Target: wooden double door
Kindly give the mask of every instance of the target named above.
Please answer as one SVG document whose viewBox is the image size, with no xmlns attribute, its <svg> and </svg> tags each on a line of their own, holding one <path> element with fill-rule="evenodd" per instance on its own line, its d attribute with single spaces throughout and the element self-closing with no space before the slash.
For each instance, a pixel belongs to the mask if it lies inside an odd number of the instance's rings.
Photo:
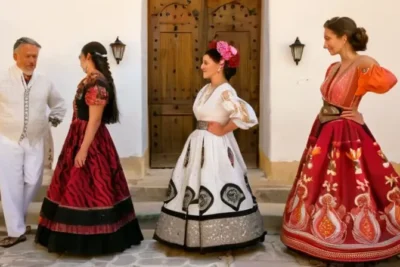
<svg viewBox="0 0 400 267">
<path fill-rule="evenodd" d="M 183 148 L 185 141 L 195 127 L 195 120 L 192 109 L 193 103 L 198 92 L 208 81 L 203 80 L 201 71 L 202 57 L 208 46 L 208 42 L 214 39 L 227 41 L 237 47 L 240 53 L 241 61 L 236 75 L 231 79 L 231 83 L 240 97 L 250 104 L 259 115 L 260 36 L 261 8 L 260 0 L 241 0 L 237 1 L 219 0 L 149 0 L 149 60 L 148 81 L 149 121 L 150 167 L 155 168 L 169 168 L 174 166 Z M 258 149 L 259 131 L 257 126 L 247 131 L 239 130 L 234 132 L 246 163 L 249 168 L 256 168 L 258 164 Z"/>
</svg>

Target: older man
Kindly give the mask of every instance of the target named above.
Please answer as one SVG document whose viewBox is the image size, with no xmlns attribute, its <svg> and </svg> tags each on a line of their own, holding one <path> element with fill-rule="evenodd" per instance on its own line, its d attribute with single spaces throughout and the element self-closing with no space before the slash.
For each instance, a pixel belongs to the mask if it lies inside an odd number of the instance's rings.
<svg viewBox="0 0 400 267">
<path fill-rule="evenodd" d="M 25 234 L 26 230 L 25 219 L 28 207 L 42 182 L 44 159 L 44 140 L 49 128 L 49 121 L 56 127 L 62 120 L 66 112 L 64 101 L 51 82 L 44 76 L 35 71 L 38 57 L 41 46 L 31 38 L 24 37 L 17 40 L 14 46 L 14 59 L 16 64 L 4 72 L 0 73 L 0 186 L 1 200 L 3 208 L 8 236 L 0 241 L 0 246 L 9 247 L 26 240 Z M 47 107 L 51 108 L 49 117 L 47 111 Z"/>
</svg>

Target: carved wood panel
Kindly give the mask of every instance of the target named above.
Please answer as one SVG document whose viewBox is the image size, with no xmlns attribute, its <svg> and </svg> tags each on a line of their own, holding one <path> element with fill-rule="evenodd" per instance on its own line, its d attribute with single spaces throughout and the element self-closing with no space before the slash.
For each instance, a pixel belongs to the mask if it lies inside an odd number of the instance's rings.
<svg viewBox="0 0 400 267">
<path fill-rule="evenodd" d="M 161 167 L 174 167 L 187 138 L 192 131 L 194 126 L 192 107 L 193 101 L 202 84 L 200 71 L 201 61 L 204 46 L 200 41 L 200 36 L 203 20 L 200 19 L 203 7 L 200 1 L 167 1 L 156 0 L 150 1 L 149 62 L 149 78 L 150 137 L 151 159 L 150 166 L 154 168 Z"/>
<path fill-rule="evenodd" d="M 259 75 L 260 63 L 260 25 L 261 19 L 260 14 L 261 6 L 261 2 L 257 0 L 243 0 L 239 1 L 219 0 L 207 0 L 208 26 L 208 41 L 215 39 L 220 40 L 224 40 L 235 46 L 239 51 L 241 59 L 236 75 L 232 78 L 230 82 L 237 92 L 240 97 L 247 102 L 254 108 L 258 117 L 259 114 L 259 83 L 260 79 Z M 249 168 L 256 168 L 258 164 L 258 159 L 259 127 L 257 126 L 247 131 L 238 130 L 234 132 L 236 138 L 246 163 Z"/>
<path fill-rule="evenodd" d="M 241 98 L 250 103 L 259 115 L 259 79 L 260 13 L 260 0 L 229 1 L 215 0 L 149 0 L 149 7 L 149 96 L 150 146 L 150 164 L 151 168 L 174 167 L 187 138 L 194 128 L 194 119 L 192 107 L 196 94 L 207 81 L 203 80 L 200 68 L 202 57 L 207 47 L 208 42 L 214 38 L 231 42 L 238 48 L 241 55 L 241 62 L 236 75 L 232 78 L 231 82 Z M 248 131 L 237 130 L 235 134 L 246 162 L 249 168 L 257 167 L 258 157 L 258 126 Z"/>
</svg>

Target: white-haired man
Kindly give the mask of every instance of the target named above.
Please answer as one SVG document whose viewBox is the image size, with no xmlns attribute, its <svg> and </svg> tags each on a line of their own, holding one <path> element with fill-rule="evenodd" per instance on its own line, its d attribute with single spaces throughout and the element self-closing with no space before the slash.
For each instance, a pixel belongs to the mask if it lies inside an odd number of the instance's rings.
<svg viewBox="0 0 400 267">
<path fill-rule="evenodd" d="M 16 64 L 0 74 L 0 187 L 1 199 L 8 236 L 0 241 L 0 246 L 9 247 L 26 240 L 25 234 L 27 230 L 25 219 L 28 207 L 40 186 L 42 181 L 44 160 L 44 141 L 49 129 L 49 121 L 56 127 L 62 120 L 66 112 L 65 102 L 49 80 L 43 75 L 35 72 L 38 56 L 41 47 L 34 39 L 23 37 L 16 41 L 13 51 Z M 50 107 L 50 116 L 46 111 Z"/>
</svg>

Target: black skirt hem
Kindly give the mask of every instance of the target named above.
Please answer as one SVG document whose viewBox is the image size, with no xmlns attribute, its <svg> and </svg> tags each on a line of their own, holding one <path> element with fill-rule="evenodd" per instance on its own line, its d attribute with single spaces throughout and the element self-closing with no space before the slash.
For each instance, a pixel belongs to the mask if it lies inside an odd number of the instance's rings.
<svg viewBox="0 0 400 267">
<path fill-rule="evenodd" d="M 175 248 L 182 249 L 185 251 L 192 252 L 200 252 L 201 254 L 219 252 L 242 249 L 248 247 L 254 246 L 265 241 L 265 236 L 268 232 L 264 232 L 261 236 L 249 241 L 240 243 L 232 244 L 226 244 L 217 246 L 209 247 L 189 247 L 185 245 L 181 245 L 174 243 L 172 243 L 161 238 L 156 234 L 154 234 L 153 239 L 167 246 Z"/>
<path fill-rule="evenodd" d="M 95 209 L 75 209 L 71 207 L 60 206 L 59 204 L 46 197 L 45 197 L 42 204 L 40 215 L 45 218 L 51 221 L 64 224 L 71 225 L 79 225 L 88 226 L 97 225 L 112 224 L 117 223 L 123 218 L 135 211 L 131 197 L 128 197 L 124 200 L 118 203 L 111 207 L 104 207 L 106 208 L 98 207 Z"/>
<path fill-rule="evenodd" d="M 47 248 L 50 253 L 64 253 L 74 255 L 92 256 L 116 253 L 121 252 L 129 248 L 133 245 L 139 245 L 144 240 L 137 218 L 122 227 L 115 232 L 108 234 L 101 234 L 89 235 L 66 233 L 53 231 L 43 226 L 39 225 L 36 233 L 35 242 Z"/>
</svg>

